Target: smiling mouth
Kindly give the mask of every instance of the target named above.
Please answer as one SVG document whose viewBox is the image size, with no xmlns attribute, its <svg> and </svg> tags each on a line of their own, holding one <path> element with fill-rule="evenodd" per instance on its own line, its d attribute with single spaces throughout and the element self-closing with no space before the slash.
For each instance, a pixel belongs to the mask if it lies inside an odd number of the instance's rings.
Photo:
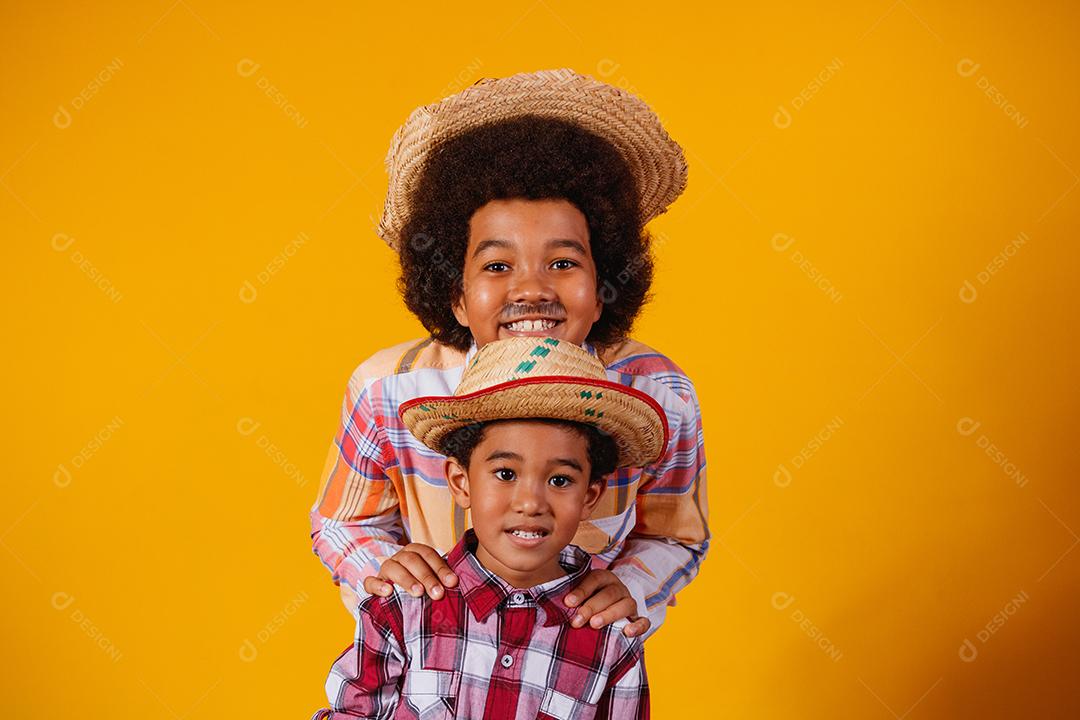
<svg viewBox="0 0 1080 720">
<path fill-rule="evenodd" d="M 516 537 L 528 540 L 536 540 L 545 537 L 549 534 L 548 531 L 540 529 L 533 530 L 515 529 L 505 531 L 508 533 Z"/>
<path fill-rule="evenodd" d="M 508 536 L 510 542 L 522 550 L 530 550 L 537 547 L 546 542 L 546 538 L 550 535 L 550 531 L 539 527 L 519 527 L 509 529 L 504 531 Z"/>
<path fill-rule="evenodd" d="M 508 323 L 503 323 L 501 326 L 511 332 L 542 332 L 550 330 L 563 321 L 549 318 L 538 318 L 536 319 L 523 319 Z"/>
</svg>

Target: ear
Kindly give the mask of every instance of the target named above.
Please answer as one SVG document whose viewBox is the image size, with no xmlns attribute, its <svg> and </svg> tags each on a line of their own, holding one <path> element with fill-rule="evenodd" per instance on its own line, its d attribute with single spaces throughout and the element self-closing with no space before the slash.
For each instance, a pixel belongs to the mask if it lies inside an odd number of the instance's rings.
<svg viewBox="0 0 1080 720">
<path fill-rule="evenodd" d="M 467 472 L 465 468 L 460 464 L 456 458 L 450 457 L 445 460 L 444 468 L 447 481 L 447 485 L 457 505 L 463 509 L 468 509 L 471 504 Z"/>
<path fill-rule="evenodd" d="M 459 324 L 465 327 L 469 327 L 468 317 L 465 304 L 465 293 L 463 287 L 458 297 L 454 302 L 452 306 L 452 310 L 455 317 Z"/>
<path fill-rule="evenodd" d="M 580 518 L 582 520 L 589 518 L 594 511 L 607 485 L 606 477 L 596 482 L 589 482 L 585 495 Z"/>
</svg>

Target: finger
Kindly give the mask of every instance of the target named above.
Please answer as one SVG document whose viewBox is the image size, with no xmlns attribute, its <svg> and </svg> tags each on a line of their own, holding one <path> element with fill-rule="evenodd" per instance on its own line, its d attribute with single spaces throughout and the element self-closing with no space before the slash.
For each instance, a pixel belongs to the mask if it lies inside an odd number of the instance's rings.
<svg viewBox="0 0 1080 720">
<path fill-rule="evenodd" d="M 647 618 L 637 618 L 623 628 L 623 633 L 628 637 L 635 637 L 644 634 L 651 626 L 651 621 Z"/>
<path fill-rule="evenodd" d="M 591 616 L 603 611 L 610 611 L 611 608 L 624 599 L 631 599 L 628 592 L 622 584 L 614 584 L 599 589 L 580 606 L 579 611 L 587 610 Z"/>
<path fill-rule="evenodd" d="M 576 627 L 580 627 L 590 620 L 595 614 L 603 612 L 607 615 L 613 605 L 626 596 L 625 589 L 618 585 L 613 585 L 601 589 L 585 601 L 579 608 L 577 614 L 571 623 Z"/>
<path fill-rule="evenodd" d="M 383 580 L 397 585 L 405 589 L 414 597 L 420 597 L 424 591 L 424 587 L 418 580 L 409 568 L 402 563 L 411 554 L 400 550 L 394 557 L 384 562 L 380 568 L 379 577 Z"/>
<path fill-rule="evenodd" d="M 364 578 L 363 585 L 364 590 L 368 593 L 385 597 L 391 594 L 393 590 L 392 584 L 388 583 L 376 576 L 369 576 Z"/>
<path fill-rule="evenodd" d="M 430 597 L 437 599 L 443 596 L 443 588 L 437 576 L 425 558 L 414 552 L 400 552 L 397 556 L 397 562 L 410 572 L 415 581 L 420 584 L 419 593 L 413 596 L 418 596 L 426 590 Z"/>
<path fill-rule="evenodd" d="M 584 599 L 589 597 L 599 588 L 612 583 L 611 578 L 615 578 L 614 573 L 607 573 L 601 570 L 594 570 L 587 573 L 579 583 L 565 598 L 565 604 L 569 607 L 573 607 L 581 603 Z M 610 574 L 610 578 L 605 576 Z"/>
<path fill-rule="evenodd" d="M 411 543 L 403 549 L 413 552 L 423 558 L 430 568 L 438 577 L 442 584 L 451 587 L 456 586 L 458 579 L 449 566 L 444 558 L 433 547 L 418 543 Z"/>
<path fill-rule="evenodd" d="M 637 611 L 637 605 L 634 599 L 628 597 L 617 602 L 593 615 L 590 619 L 590 625 L 594 628 L 598 629 L 618 620 L 629 617 Z"/>
</svg>

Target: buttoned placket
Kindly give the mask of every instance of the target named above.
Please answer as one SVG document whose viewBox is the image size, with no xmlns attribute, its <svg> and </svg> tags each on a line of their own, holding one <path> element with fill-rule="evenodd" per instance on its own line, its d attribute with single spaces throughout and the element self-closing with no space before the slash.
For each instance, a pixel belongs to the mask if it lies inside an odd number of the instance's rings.
<svg viewBox="0 0 1080 720">
<path fill-rule="evenodd" d="M 503 691 L 489 692 L 484 714 L 484 720 L 513 720 L 516 713 L 516 703 L 507 703 L 505 692 L 512 692 L 516 697 L 516 690 L 520 685 L 524 653 L 530 642 L 537 619 L 538 608 L 534 597 L 528 591 L 512 590 L 503 601 L 505 608 L 501 611 L 498 656 L 491 678 L 492 689 L 498 688 Z"/>
</svg>

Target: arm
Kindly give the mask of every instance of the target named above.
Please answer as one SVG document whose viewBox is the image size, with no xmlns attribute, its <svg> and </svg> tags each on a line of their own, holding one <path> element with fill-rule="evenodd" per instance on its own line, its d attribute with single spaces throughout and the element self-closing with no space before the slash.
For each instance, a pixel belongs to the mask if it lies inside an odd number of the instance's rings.
<svg viewBox="0 0 1080 720">
<path fill-rule="evenodd" d="M 382 427 L 376 421 L 362 377 L 358 371 L 351 380 L 343 402 L 341 423 L 331 446 L 324 469 L 318 498 L 310 512 L 312 550 L 332 573 L 334 584 L 343 584 L 343 598 L 362 598 L 368 596 L 363 587 L 363 578 L 377 573 L 383 561 L 400 550 L 404 534 L 396 492 L 384 469 L 390 452 Z M 355 612 L 355 600 L 349 609 Z"/>
<path fill-rule="evenodd" d="M 328 718 L 371 719 L 392 717 L 397 708 L 400 697 L 400 681 L 407 663 L 402 633 L 401 608 L 396 597 L 367 604 L 360 609 L 354 644 L 342 653 L 332 667 L 326 682 L 326 690 L 330 708 L 321 712 Z"/>
<path fill-rule="evenodd" d="M 654 632 L 663 621 L 667 606 L 674 603 L 674 595 L 694 578 L 707 551 L 710 534 L 707 522 L 706 466 L 700 410 L 695 391 L 688 378 L 680 373 L 657 379 L 663 389 L 653 386 L 651 394 L 662 402 L 668 417 L 670 437 L 664 456 L 656 464 L 643 469 L 636 499 L 636 524 L 609 569 L 620 578 L 638 605 L 638 613 L 650 621 L 649 633 Z"/>
<path fill-rule="evenodd" d="M 643 649 L 640 642 L 634 642 L 612 669 L 604 692 L 597 704 L 596 720 L 647 720 L 650 716 L 650 703 L 648 682 L 645 667 Z"/>
</svg>

